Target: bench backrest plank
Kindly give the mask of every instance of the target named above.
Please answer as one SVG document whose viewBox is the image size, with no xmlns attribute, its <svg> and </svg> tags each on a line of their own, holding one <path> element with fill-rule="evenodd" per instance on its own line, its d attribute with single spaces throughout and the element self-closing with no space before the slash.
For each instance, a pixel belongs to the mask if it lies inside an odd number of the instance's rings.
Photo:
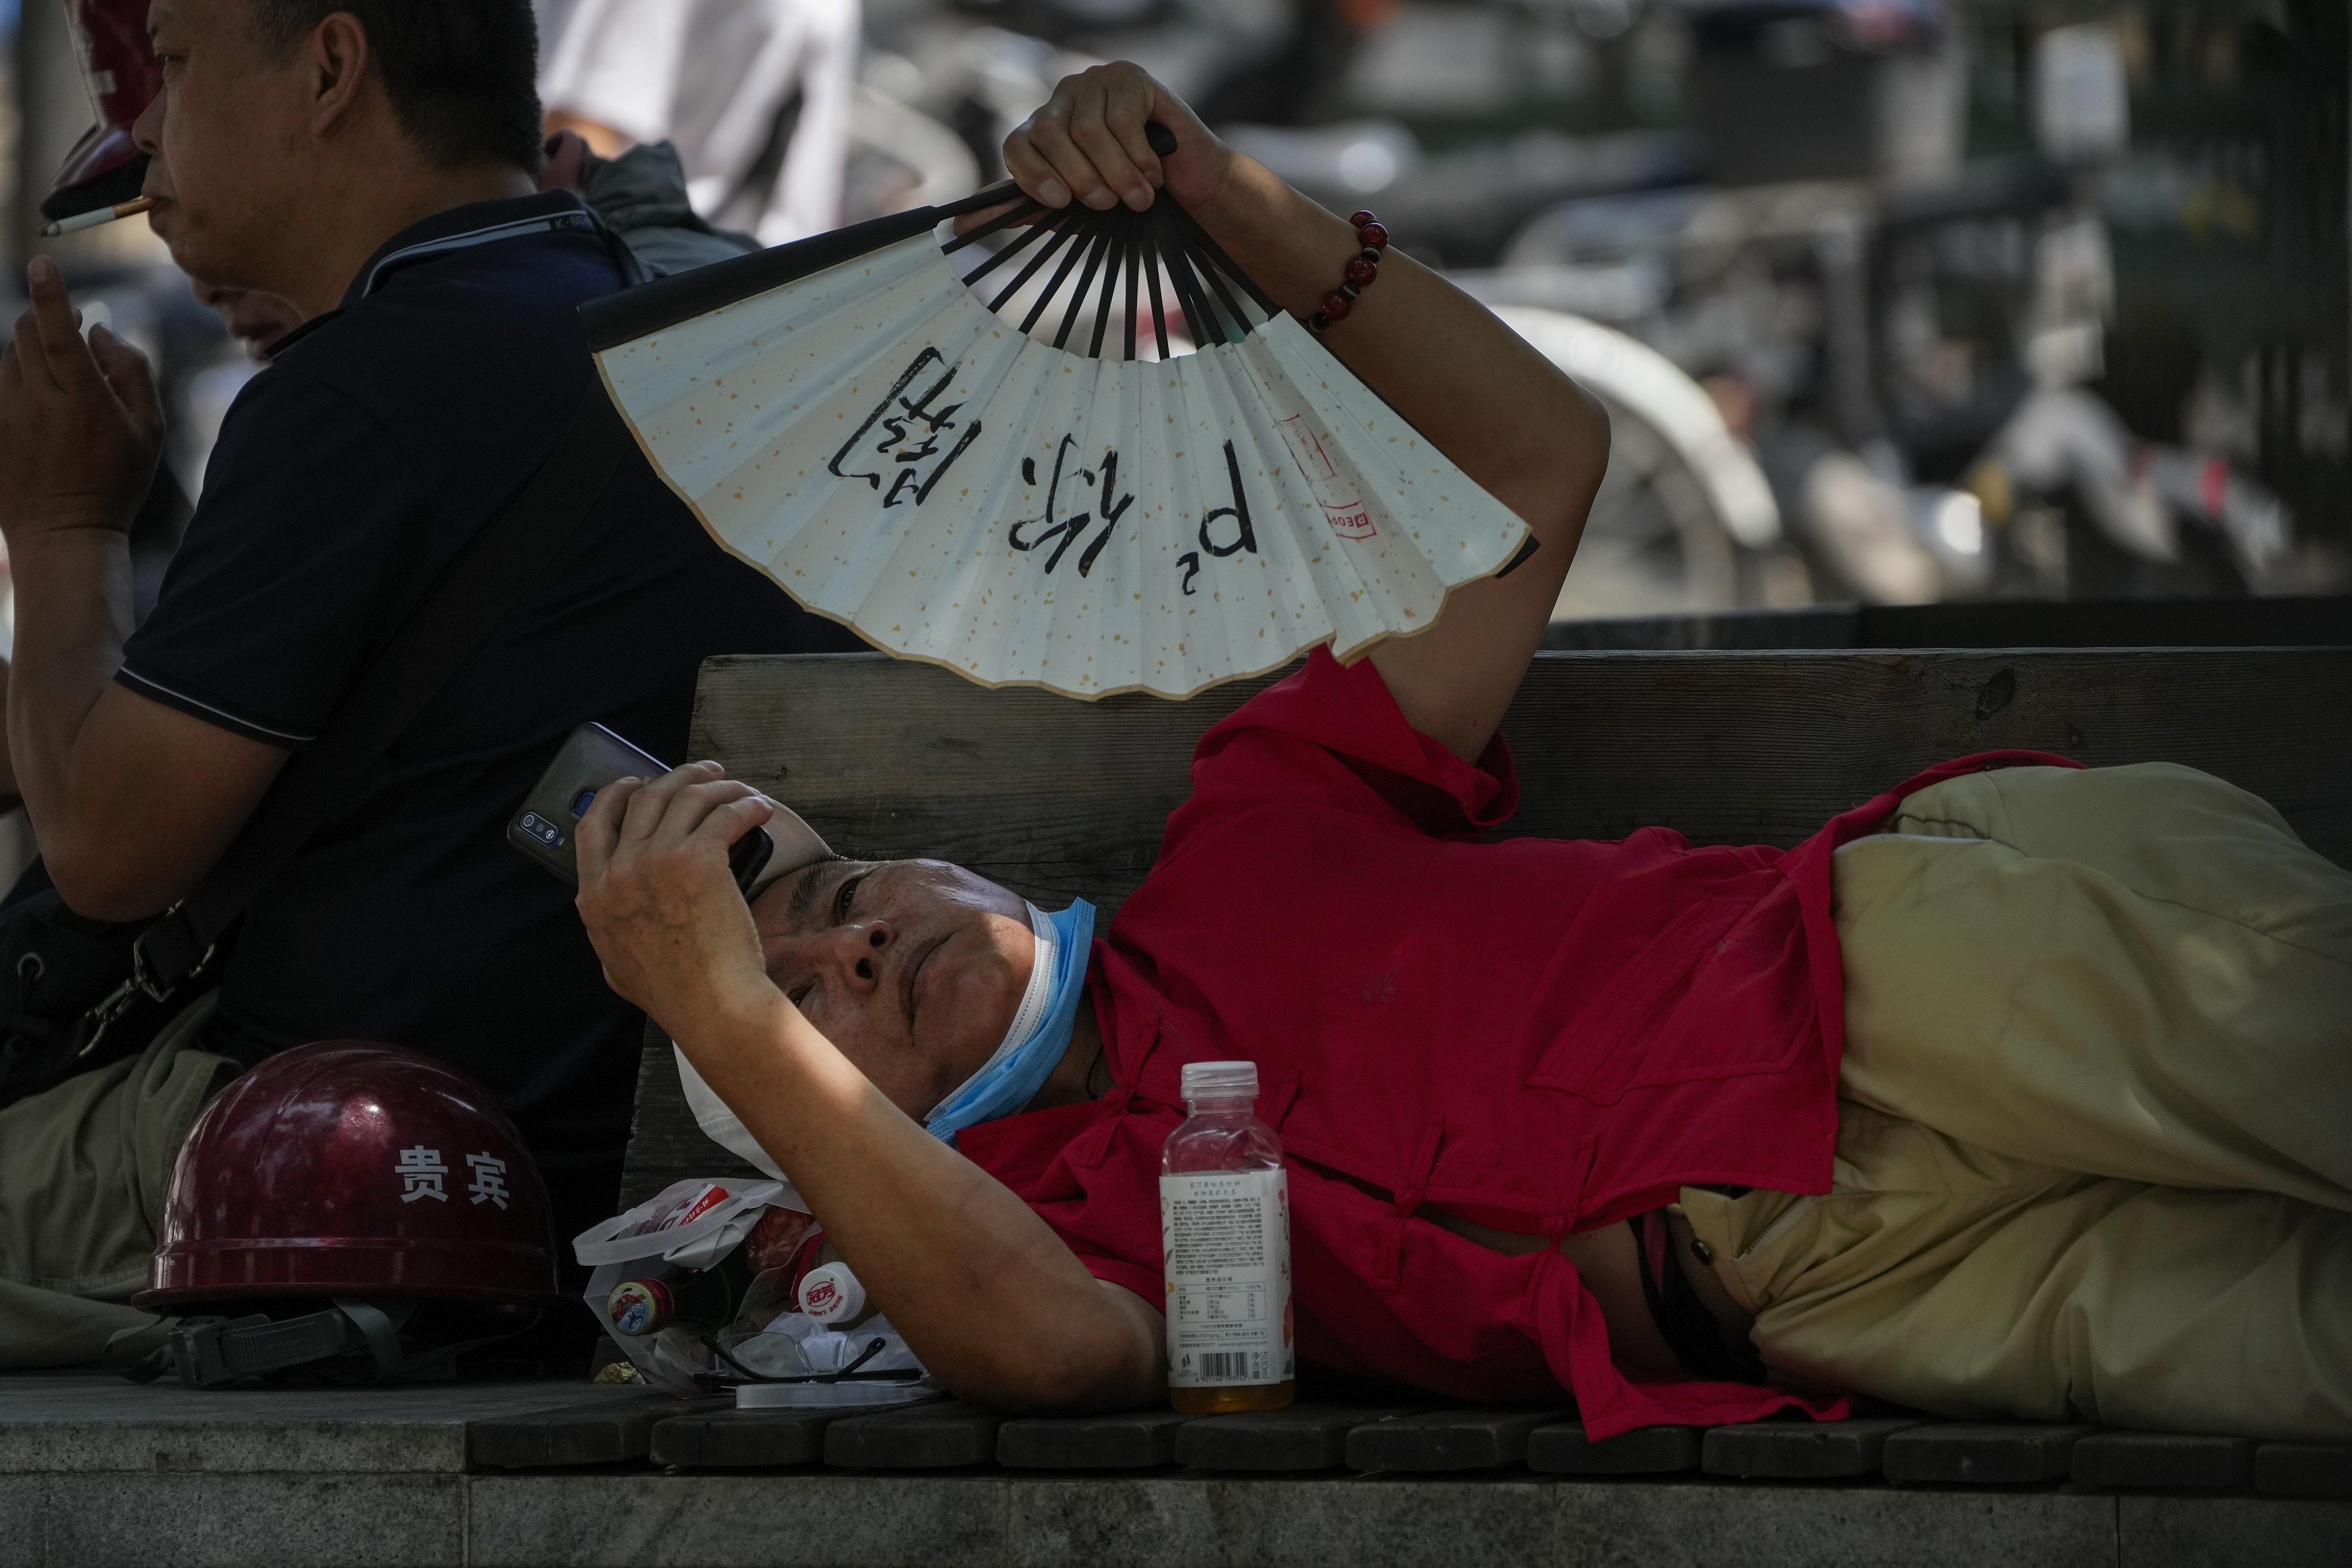
<svg viewBox="0 0 2352 1568">
<path fill-rule="evenodd" d="M 2058 752 L 2095 765 L 2164 759 L 2205 769 L 2269 799 L 2315 849 L 2352 867 L 2352 647 L 1539 654 L 1506 721 L 1522 784 L 1522 809 L 1500 834 L 1612 838 L 1656 823 L 1700 842 L 1795 844 L 1834 815 L 1940 760 L 2012 746 Z M 1188 762 L 1198 737 L 1273 679 L 1234 683 L 1179 705 L 1137 695 L 1087 704 L 1030 690 L 985 691 L 942 669 L 870 655 L 718 658 L 703 667 L 692 746 L 798 810 L 841 852 L 863 858 L 926 854 L 955 860 L 1048 905 L 1082 894 L 1109 917 L 1150 868 L 1166 815 L 1189 794 Z M 686 1115 L 666 1047 L 647 1053 L 625 1187 L 633 1202 L 677 1176 L 733 1168 Z"/>
</svg>

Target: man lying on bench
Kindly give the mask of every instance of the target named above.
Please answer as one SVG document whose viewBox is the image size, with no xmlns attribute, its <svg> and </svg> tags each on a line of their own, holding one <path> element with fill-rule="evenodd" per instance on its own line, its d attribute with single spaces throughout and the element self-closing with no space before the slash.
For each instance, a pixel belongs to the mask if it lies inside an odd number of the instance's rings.
<svg viewBox="0 0 2352 1568">
<path fill-rule="evenodd" d="M 2305 848 L 2264 803 L 2203 773 L 2159 763 L 2093 771 L 2025 752 L 1948 763 L 1838 818 L 1797 849 L 1700 847 L 1656 828 L 1616 843 L 1479 839 L 1517 800 L 1499 721 L 1542 631 L 1605 463 L 1605 422 L 1587 397 L 1478 306 L 1393 251 L 1379 283 L 1324 340 L 1355 372 L 1532 528 L 1542 547 L 1516 573 L 1460 589 L 1440 625 L 1344 668 L 1324 652 L 1206 734 L 1155 868 L 1084 963 L 1028 998 L 1039 929 L 1021 897 L 940 861 L 807 864 L 743 904 L 727 871 L 726 847 L 772 807 L 709 763 L 600 795 L 581 833 L 582 911 L 614 987 L 648 1010 L 800 1189 L 877 1304 L 955 1392 L 997 1406 L 1069 1410 L 1155 1402 L 1165 1390 L 1156 1175 L 1185 1061 L 1251 1058 L 1291 1163 L 1297 1346 L 1306 1360 L 1478 1401 L 1576 1400 L 1591 1432 L 1752 1418 L 1811 1394 L 1866 1393 L 1926 1409 L 2346 1441 L 2352 1422 L 2352 876 Z M 1352 231 L 1225 147 L 1140 70 L 1112 65 L 1068 79 L 1005 147 L 1021 186 L 1047 204 L 1145 205 L 1162 187 L 1288 309 L 1308 311 L 1355 249 Z M 1176 129 L 1180 150 L 1156 159 L 1141 133 L 1149 119 Z M 1066 1034 L 1042 1006 L 1085 987 Z"/>
</svg>

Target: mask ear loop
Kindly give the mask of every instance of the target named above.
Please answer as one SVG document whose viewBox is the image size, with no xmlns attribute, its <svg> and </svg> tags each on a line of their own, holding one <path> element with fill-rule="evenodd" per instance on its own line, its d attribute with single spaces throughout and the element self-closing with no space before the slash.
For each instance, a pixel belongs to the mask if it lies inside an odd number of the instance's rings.
<svg viewBox="0 0 2352 1568">
<path fill-rule="evenodd" d="M 941 1109 L 951 1104 L 981 1080 L 1034 1031 L 1049 1011 L 1058 940 L 1046 915 L 1033 903 L 1025 903 L 1035 947 L 1031 975 L 1005 1035 L 989 1058 L 969 1078 L 948 1093 L 924 1114 L 926 1126 L 938 1117 Z"/>
</svg>

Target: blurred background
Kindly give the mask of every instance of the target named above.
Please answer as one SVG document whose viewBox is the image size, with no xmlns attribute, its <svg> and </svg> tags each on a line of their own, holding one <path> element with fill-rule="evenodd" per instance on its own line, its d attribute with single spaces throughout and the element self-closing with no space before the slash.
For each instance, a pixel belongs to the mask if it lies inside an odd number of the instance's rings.
<svg viewBox="0 0 2352 1568">
<path fill-rule="evenodd" d="M 1001 174 L 996 146 L 1064 72 L 1106 58 L 1135 58 L 1194 103 L 1219 132 L 1338 212 L 1374 208 L 1403 250 L 1446 270 L 1610 403 L 1617 435 L 1608 482 L 1559 609 L 1558 646 L 1610 646 L 1593 618 L 1699 619 L 1771 610 L 1822 645 L 1869 640 L 1906 606 L 1970 606 L 1979 626 L 2032 608 L 2034 641 L 2087 641 L 2117 602 L 2236 601 L 2236 620 L 2339 615 L 2352 584 L 2352 278 L 2347 278 L 2347 25 L 2345 0 L 540 0 L 545 108 L 600 156 L 667 141 L 697 214 L 767 244 L 967 192 Z M 222 413 L 257 366 L 135 220 L 46 242 L 84 298 L 163 367 L 177 485 L 194 496 Z M 98 113 L 62 0 L 0 0 L 0 184 L 10 314 L 52 177 Z M 151 505 L 136 546 L 142 586 L 152 595 L 185 508 Z"/>
</svg>

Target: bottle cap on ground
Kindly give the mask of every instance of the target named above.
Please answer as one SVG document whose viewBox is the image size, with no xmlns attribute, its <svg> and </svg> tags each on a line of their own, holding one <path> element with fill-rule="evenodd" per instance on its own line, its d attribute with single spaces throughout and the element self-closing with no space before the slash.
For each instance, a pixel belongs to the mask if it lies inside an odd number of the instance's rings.
<svg viewBox="0 0 2352 1568">
<path fill-rule="evenodd" d="M 1215 1061 L 1185 1063 L 1181 1070 L 1181 1089 L 1184 1099 L 1255 1099 L 1259 1091 L 1257 1069 L 1253 1061 Z"/>
<path fill-rule="evenodd" d="M 847 1265 L 836 1261 L 813 1269 L 802 1279 L 797 1292 L 801 1311 L 824 1323 L 845 1322 L 856 1317 L 866 1308 L 866 1292 Z"/>
</svg>

